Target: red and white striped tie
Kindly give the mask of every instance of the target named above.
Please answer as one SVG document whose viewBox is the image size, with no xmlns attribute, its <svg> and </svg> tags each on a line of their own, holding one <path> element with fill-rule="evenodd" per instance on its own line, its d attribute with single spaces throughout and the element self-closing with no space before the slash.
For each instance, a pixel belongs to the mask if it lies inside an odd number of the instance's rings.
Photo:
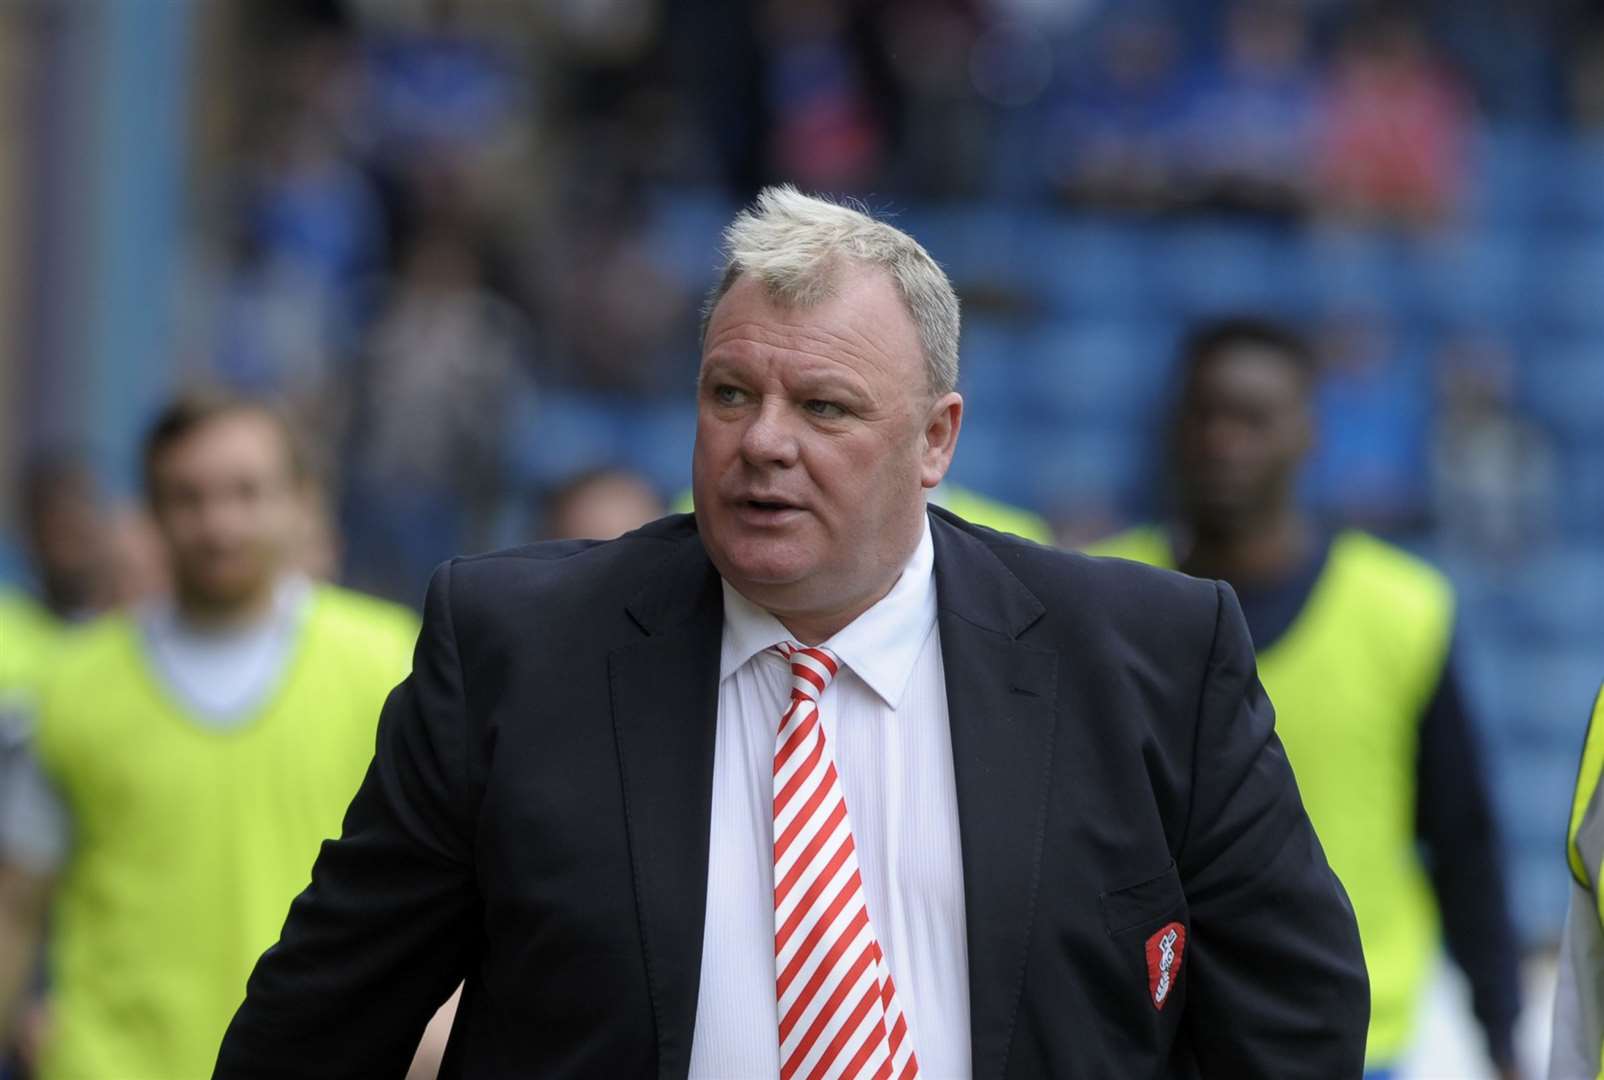
<svg viewBox="0 0 1604 1080">
<path fill-rule="evenodd" d="M 918 1076 L 918 1064 L 888 967 L 870 921 L 843 789 L 820 721 L 819 700 L 841 666 L 838 658 L 827 649 L 786 642 L 771 648 L 789 662 L 792 678 L 791 699 L 778 731 L 774 764 L 774 860 L 777 992 L 782 1080 L 905 1080 Z"/>
</svg>

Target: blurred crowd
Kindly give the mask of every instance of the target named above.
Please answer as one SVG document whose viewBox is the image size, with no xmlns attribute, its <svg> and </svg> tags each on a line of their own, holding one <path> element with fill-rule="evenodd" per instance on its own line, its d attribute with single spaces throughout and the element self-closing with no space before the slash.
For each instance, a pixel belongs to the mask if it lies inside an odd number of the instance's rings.
<svg viewBox="0 0 1604 1080">
<path fill-rule="evenodd" d="M 1352 3 L 1335 0 L 824 0 L 748 3 L 731 0 L 256 0 L 194 7 L 208 58 L 197 66 L 191 201 L 174 379 L 282 404 L 309 466 L 287 566 L 416 607 L 431 567 L 448 556 L 541 537 L 610 537 L 683 502 L 700 303 L 715 268 L 718 229 L 765 182 L 856 196 L 907 228 L 948 266 L 965 304 L 964 384 L 971 411 L 954 475 L 977 494 L 1007 500 L 1070 547 L 1164 512 L 1176 342 L 1202 316 L 1247 308 L 1289 318 L 1313 331 L 1319 429 L 1300 491 L 1324 522 L 1364 525 L 1436 554 L 1462 586 L 1466 693 L 1493 731 L 1489 782 L 1506 813 L 1530 805 L 1534 779 L 1569 785 L 1581 714 L 1572 689 L 1604 669 L 1604 579 L 1595 530 L 1604 526 L 1604 367 L 1599 235 L 1501 210 L 1505 173 L 1532 204 L 1564 203 L 1522 171 L 1527 146 L 1604 169 L 1604 11 L 1584 0 Z M 11 542 L 26 583 L 52 618 L 73 624 L 168 592 L 169 562 L 149 513 L 71 446 L 23 446 Z M 1514 912 L 1526 946 L 1552 941 L 1565 885 L 1557 859 L 1562 805 L 1514 816 Z M 1527 241 L 1528 226 L 1575 254 L 1562 263 Z M 1563 210 L 1604 226 L 1604 186 L 1597 205 Z"/>
<path fill-rule="evenodd" d="M 1413 229 L 1450 229 L 1464 201 L 1470 142 L 1481 125 L 1512 124 L 1585 132 L 1602 117 L 1596 22 L 1585 4 L 1378 5 L 1246 0 L 1220 5 L 956 0 L 881 4 L 622 0 L 604 5 L 473 3 L 242 4 L 212 29 L 226 55 L 201 166 L 197 288 L 188 294 L 182 370 L 286 399 L 321 443 L 322 470 L 348 543 L 345 570 L 361 585 L 414 601 L 426 569 L 446 551 L 482 548 L 528 531 L 531 497 L 556 480 L 517 448 L 542 391 L 573 386 L 645 401 L 678 397 L 694 369 L 696 315 L 722 214 L 770 179 L 862 197 L 891 210 L 978 200 L 1165 221 L 1223 214 L 1292 227 L 1354 221 Z M 1374 460 L 1375 483 L 1349 485 L 1354 511 L 1380 521 L 1422 511 L 1427 456 L 1446 455 L 1445 514 L 1456 530 L 1507 532 L 1499 492 L 1542 489 L 1542 441 L 1486 416 L 1510 378 L 1496 339 L 1465 342 L 1469 363 L 1448 365 L 1447 434 L 1436 449 L 1412 438 L 1420 417 L 1389 415 L 1388 340 L 1340 342 L 1338 379 L 1360 424 L 1336 428 Z M 962 280 L 972 312 L 1020 305 L 996 279 Z M 1390 329 L 1351 310 L 1337 333 L 1385 338 Z M 1461 470 L 1464 455 L 1498 460 Z M 1406 470 L 1411 490 L 1386 490 Z"/>
</svg>

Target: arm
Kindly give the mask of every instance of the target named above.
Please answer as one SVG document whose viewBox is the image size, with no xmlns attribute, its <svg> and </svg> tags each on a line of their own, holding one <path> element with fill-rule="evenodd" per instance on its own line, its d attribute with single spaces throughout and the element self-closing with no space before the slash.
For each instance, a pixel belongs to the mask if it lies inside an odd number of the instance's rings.
<svg viewBox="0 0 1604 1080">
<path fill-rule="evenodd" d="M 216 1077 L 404 1077 L 428 1021 L 472 967 L 478 923 L 471 850 L 472 818 L 468 717 L 451 607 L 449 566 L 431 581 L 412 674 L 392 693 L 381 714 L 375 758 L 348 811 L 340 839 L 325 844 L 313 868 L 311 885 L 293 902 L 279 942 L 262 957 L 248 983 L 246 997 L 223 1040 Z"/>
<path fill-rule="evenodd" d="M 0 867 L 0 1038 L 6 1033 L 21 1014 L 24 997 L 34 972 L 51 890 L 51 879 L 32 872 L 17 864 L 3 863 Z"/>
<path fill-rule="evenodd" d="M 36 969 L 46 914 L 56 877 L 66 860 L 69 840 L 66 807 L 54 785 L 50 783 L 31 750 L 25 745 L 8 750 L 0 760 L 0 1037 L 19 1016 Z"/>
<path fill-rule="evenodd" d="M 1198 710 L 1190 818 L 1177 858 L 1192 919 L 1188 955 L 1187 1023 L 1202 1075 L 1283 1080 L 1356 1080 L 1362 1073 L 1369 1012 L 1368 983 L 1355 919 L 1343 889 L 1328 865 L 1303 809 L 1291 769 L 1273 729 L 1273 710 L 1258 681 L 1249 634 L 1233 592 L 1219 583 L 1216 629 Z"/>
<path fill-rule="evenodd" d="M 1420 723 L 1417 775 L 1417 827 L 1439 907 L 1448 951 L 1470 981 L 1475 1014 L 1486 1036 L 1488 1052 L 1494 1063 L 1507 1074 L 1515 1067 L 1514 1028 L 1520 1007 L 1519 955 L 1508 905 L 1504 869 L 1490 796 L 1478 750 L 1477 734 L 1463 706 L 1452 651 L 1439 685 Z"/>
</svg>

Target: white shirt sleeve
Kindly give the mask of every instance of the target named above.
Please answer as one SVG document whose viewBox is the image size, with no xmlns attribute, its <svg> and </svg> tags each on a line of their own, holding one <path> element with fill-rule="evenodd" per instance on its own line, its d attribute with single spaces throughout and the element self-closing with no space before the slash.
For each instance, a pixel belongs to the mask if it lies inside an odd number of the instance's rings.
<svg viewBox="0 0 1604 1080">
<path fill-rule="evenodd" d="M 1593 895 L 1574 882 L 1561 943 L 1548 1080 L 1593 1080 L 1600 1076 L 1601 1050 L 1604 1046 L 1604 933 Z"/>
<path fill-rule="evenodd" d="M 40 876 L 58 873 L 66 863 L 70 841 L 69 813 L 63 798 L 45 773 L 36 756 L 26 744 L 0 749 L 0 861 L 10 862 Z"/>
</svg>

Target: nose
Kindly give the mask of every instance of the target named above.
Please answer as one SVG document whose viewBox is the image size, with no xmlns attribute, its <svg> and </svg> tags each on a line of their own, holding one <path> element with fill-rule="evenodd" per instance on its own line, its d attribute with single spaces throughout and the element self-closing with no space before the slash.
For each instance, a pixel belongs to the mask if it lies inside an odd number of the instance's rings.
<svg viewBox="0 0 1604 1080">
<path fill-rule="evenodd" d="M 799 447 L 797 437 L 788 419 L 784 403 L 767 398 L 753 414 L 742 436 L 741 449 L 744 460 L 751 465 L 788 467 L 796 463 Z"/>
</svg>

